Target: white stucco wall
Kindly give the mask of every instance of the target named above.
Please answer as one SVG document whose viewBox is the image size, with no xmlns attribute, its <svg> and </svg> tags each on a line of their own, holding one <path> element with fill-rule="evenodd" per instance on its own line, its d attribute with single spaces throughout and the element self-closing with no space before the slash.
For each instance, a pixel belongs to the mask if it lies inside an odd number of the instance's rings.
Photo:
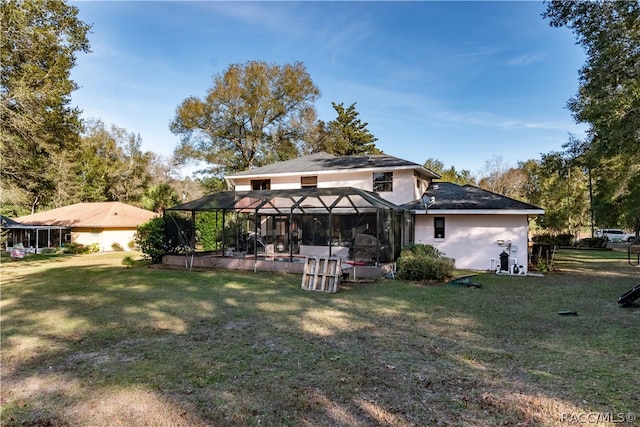
<svg viewBox="0 0 640 427">
<path fill-rule="evenodd" d="M 71 238 L 74 243 L 85 245 L 96 243 L 100 244 L 100 251 L 112 251 L 112 243 L 119 243 L 125 251 L 130 251 L 128 243 L 133 240 L 136 229 L 72 229 Z"/>
<path fill-rule="evenodd" d="M 130 251 L 129 242 L 133 241 L 136 230 L 126 229 L 115 229 L 111 230 L 107 230 L 103 231 L 102 236 L 102 251 L 112 251 L 112 243 L 119 243 L 122 248 L 126 251 Z"/>
<path fill-rule="evenodd" d="M 271 179 L 270 188 L 275 190 L 278 189 L 291 189 L 300 188 L 300 176 L 317 176 L 318 188 L 351 187 L 372 191 L 373 187 L 373 170 L 369 171 L 340 172 L 322 173 L 313 173 L 297 175 L 279 176 L 271 176 L 248 178 L 242 178 L 235 180 L 235 191 L 246 191 L 251 189 L 251 180 L 258 179 Z M 404 204 L 418 199 L 422 194 L 429 182 L 425 180 L 422 181 L 422 188 L 418 189 L 416 179 L 413 170 L 391 170 L 388 172 L 393 172 L 393 192 L 380 192 L 379 195 L 385 199 L 395 204 Z M 376 172 L 387 172 L 383 170 L 376 170 Z"/>
<path fill-rule="evenodd" d="M 486 270 L 490 268 L 490 258 L 495 258 L 499 261 L 499 256 L 505 248 L 501 247 L 497 244 L 497 240 L 512 240 L 512 252 L 510 256 L 517 259 L 518 265 L 527 266 L 528 246 L 528 221 L 526 215 L 416 215 L 415 228 L 415 244 L 430 244 L 446 254 L 445 256 L 456 259 L 456 268 L 476 270 Z M 434 216 L 445 216 L 445 239 L 434 239 Z"/>
</svg>

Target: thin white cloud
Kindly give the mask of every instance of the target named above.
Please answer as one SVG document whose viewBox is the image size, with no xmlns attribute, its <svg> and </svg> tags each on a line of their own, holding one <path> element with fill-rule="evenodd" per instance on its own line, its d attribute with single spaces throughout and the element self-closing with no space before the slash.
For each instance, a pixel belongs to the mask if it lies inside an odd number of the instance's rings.
<svg viewBox="0 0 640 427">
<path fill-rule="evenodd" d="M 444 122 L 473 125 L 473 126 L 494 127 L 499 127 L 504 128 L 506 123 L 513 123 L 513 122 L 492 113 L 475 111 L 473 112 L 464 112 L 442 111 L 433 114 L 434 119 Z"/>
<path fill-rule="evenodd" d="M 267 2 L 206 2 L 198 4 L 204 6 L 210 10 L 206 13 L 213 13 L 219 15 L 223 15 L 231 19 L 240 21 L 249 28 L 256 26 L 263 27 L 273 31 L 282 32 L 292 28 L 290 25 L 292 21 L 290 13 L 286 9 L 275 7 L 273 3 Z"/>
<path fill-rule="evenodd" d="M 205 2 L 206 12 L 222 16 L 229 21 L 234 21 L 239 28 L 250 29 L 256 33 L 274 39 L 276 43 L 283 40 L 292 41 L 300 41 L 305 40 L 308 46 L 327 52 L 326 56 L 332 58 L 332 62 L 336 62 L 355 50 L 362 52 L 367 51 L 361 46 L 374 34 L 366 7 L 357 3 L 337 3 L 331 8 L 315 3 L 269 2 Z M 208 31 L 204 27 L 202 31 Z"/>
<path fill-rule="evenodd" d="M 332 24 L 316 29 L 317 39 L 325 41 L 325 48 L 334 51 L 348 51 L 368 39 L 371 31 L 367 23 L 363 21 L 345 22 L 344 25 L 338 25 Z"/>
<path fill-rule="evenodd" d="M 545 130 L 564 130 L 573 132 L 584 130 L 581 126 L 569 121 L 548 121 L 532 122 L 511 118 L 488 112 L 456 112 L 447 111 L 434 114 L 433 118 L 444 123 L 466 124 L 470 125 L 507 130 L 534 129 Z"/>
<path fill-rule="evenodd" d="M 503 50 L 498 48 L 487 46 L 481 46 L 479 47 L 475 47 L 468 51 L 459 54 L 453 55 L 453 58 L 475 58 L 489 56 L 493 55 L 498 54 Z"/>
<path fill-rule="evenodd" d="M 323 91 L 327 103 L 334 102 L 343 102 L 348 105 L 353 102 L 357 102 L 357 108 L 360 112 L 362 108 L 379 110 L 384 114 L 388 114 L 414 112 L 419 116 L 424 116 L 424 111 L 431 111 L 439 109 L 439 103 L 420 92 L 408 90 L 400 90 L 373 84 L 367 84 L 362 81 L 342 79 L 340 80 L 333 80 L 327 84 L 327 90 Z M 348 99 L 343 98 L 345 94 L 348 94 Z"/>
<path fill-rule="evenodd" d="M 541 53 L 529 53 L 522 55 L 505 60 L 506 65 L 513 67 L 531 65 L 529 64 L 535 63 L 540 61 L 544 58 L 545 54 Z"/>
</svg>

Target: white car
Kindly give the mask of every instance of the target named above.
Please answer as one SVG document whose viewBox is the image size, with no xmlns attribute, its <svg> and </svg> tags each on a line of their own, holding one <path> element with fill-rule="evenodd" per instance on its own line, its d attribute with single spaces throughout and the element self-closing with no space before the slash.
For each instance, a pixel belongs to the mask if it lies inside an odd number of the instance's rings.
<svg viewBox="0 0 640 427">
<path fill-rule="evenodd" d="M 618 242 L 631 242 L 636 238 L 635 234 L 627 233 L 620 229 L 600 229 L 595 232 L 596 237 L 604 237 L 607 241 L 615 243 Z"/>
</svg>

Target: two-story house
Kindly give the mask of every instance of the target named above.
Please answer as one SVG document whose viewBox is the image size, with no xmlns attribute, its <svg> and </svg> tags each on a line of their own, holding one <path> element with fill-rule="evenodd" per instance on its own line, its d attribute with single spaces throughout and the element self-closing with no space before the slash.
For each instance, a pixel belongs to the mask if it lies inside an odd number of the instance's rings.
<svg viewBox="0 0 640 427">
<path fill-rule="evenodd" d="M 456 260 L 456 268 L 484 270 L 496 267 L 501 253 L 508 253 L 511 264 L 527 265 L 528 219 L 545 212 L 540 208 L 471 186 L 463 186 L 437 181 L 441 176 L 416 163 L 387 155 L 349 156 L 338 157 L 325 153 L 317 153 L 229 175 L 225 179 L 232 190 L 214 194 L 170 209 L 174 211 L 189 211 L 194 215 L 201 211 L 235 213 L 243 217 L 233 225 L 243 228 L 236 239 L 226 242 L 226 246 L 251 254 L 281 254 L 288 257 L 313 255 L 334 256 L 365 264 L 392 263 L 398 258 L 402 247 L 413 243 L 430 244 Z"/>
</svg>

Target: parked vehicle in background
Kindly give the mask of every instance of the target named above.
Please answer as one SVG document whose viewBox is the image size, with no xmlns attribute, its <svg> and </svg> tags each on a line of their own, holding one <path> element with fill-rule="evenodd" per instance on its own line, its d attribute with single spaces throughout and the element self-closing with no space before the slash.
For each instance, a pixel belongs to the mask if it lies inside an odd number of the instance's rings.
<svg viewBox="0 0 640 427">
<path fill-rule="evenodd" d="M 617 242 L 631 242 L 636 238 L 635 234 L 627 233 L 620 229 L 597 229 L 595 235 L 597 237 L 601 237 L 610 242 L 616 243 Z"/>
</svg>

